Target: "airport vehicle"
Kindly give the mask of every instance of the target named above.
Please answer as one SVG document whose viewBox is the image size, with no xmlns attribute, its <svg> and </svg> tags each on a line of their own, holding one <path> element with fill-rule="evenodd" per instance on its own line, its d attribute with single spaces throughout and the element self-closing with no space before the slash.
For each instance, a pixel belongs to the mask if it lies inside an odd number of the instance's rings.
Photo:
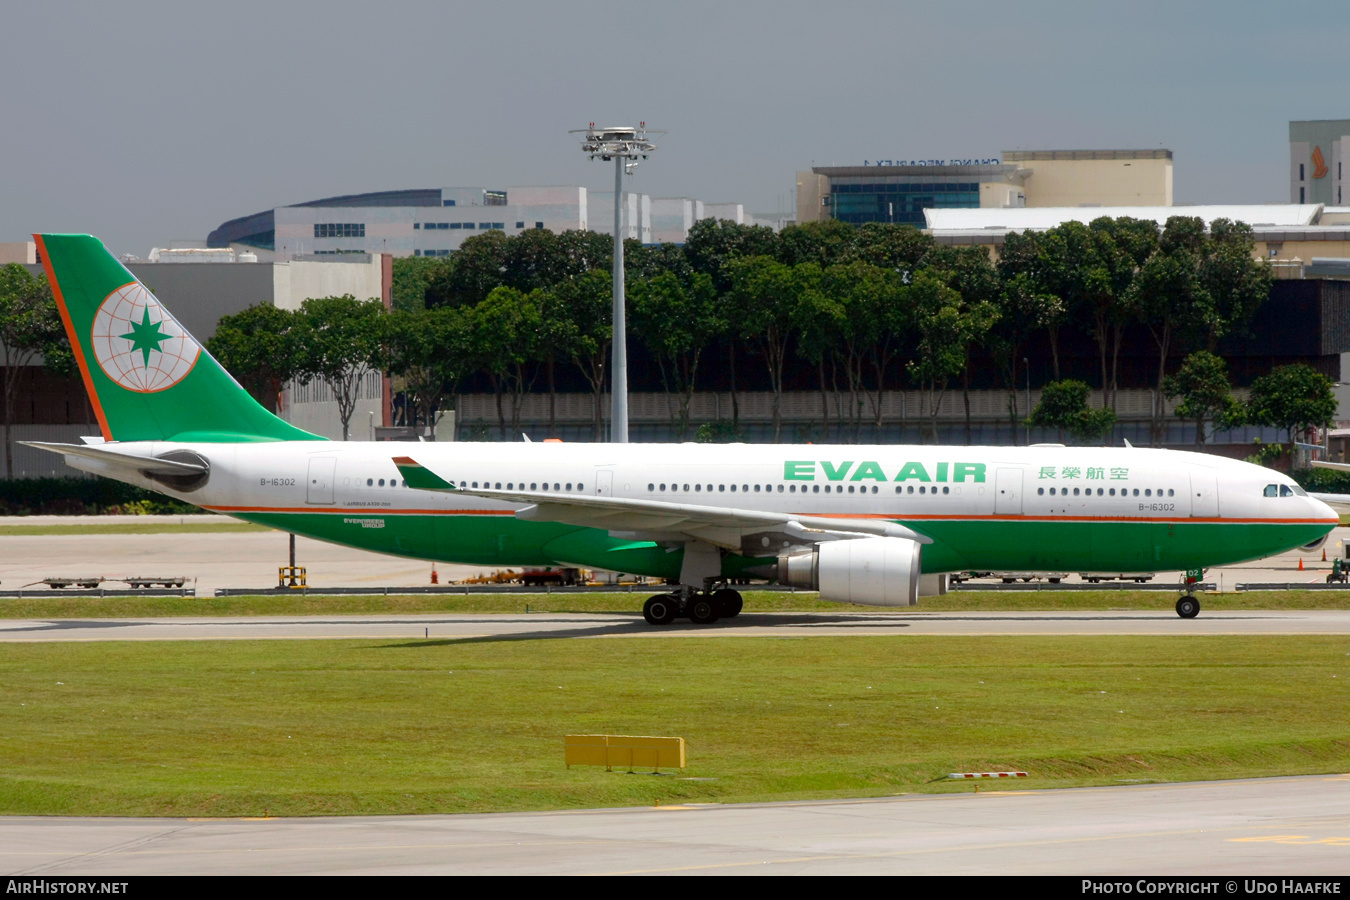
<svg viewBox="0 0 1350 900">
<path fill-rule="evenodd" d="M 1133 581 L 1141 584 L 1153 579 L 1157 573 L 1150 572 L 1116 573 L 1094 572 L 1080 572 L 1080 577 L 1083 581 L 1094 584 L 1106 581 Z"/>
<path fill-rule="evenodd" d="M 648 599 L 643 614 L 654 625 L 682 614 L 701 624 L 740 612 L 741 597 L 729 584 L 759 576 L 819 593 L 827 600 L 885 606 L 914 605 L 923 590 L 941 590 L 943 573 L 977 570 L 1035 572 L 1194 569 L 1258 558 L 1324 541 L 1338 516 L 1283 475 L 1247 463 L 1193 453 L 1136 448 L 765 445 L 496 443 L 389 444 L 325 441 L 277 418 L 259 406 L 92 235 L 37 235 L 38 247 L 102 432 L 80 444 L 29 443 L 61 455 L 76 468 L 147 487 L 214 511 L 310 537 L 395 555 L 487 566 L 562 566 L 620 571 L 673 581 L 678 586 Z M 1196 615 L 1200 603 L 1188 592 L 1176 607 L 1183 618 Z"/>
</svg>

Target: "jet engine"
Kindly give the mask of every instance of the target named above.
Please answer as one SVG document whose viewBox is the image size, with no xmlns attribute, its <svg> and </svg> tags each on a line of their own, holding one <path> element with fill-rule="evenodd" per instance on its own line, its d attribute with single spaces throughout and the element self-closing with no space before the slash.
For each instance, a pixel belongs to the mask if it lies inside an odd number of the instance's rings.
<svg viewBox="0 0 1350 900">
<path fill-rule="evenodd" d="M 1328 534 L 1324 535 L 1316 540 L 1300 547 L 1299 549 L 1305 552 L 1311 552 L 1316 550 L 1324 545 L 1330 535 L 1330 531 Z"/>
<path fill-rule="evenodd" d="M 808 550 L 798 550 L 778 557 L 777 579 L 780 583 L 810 590 L 819 590 L 822 599 L 878 606 L 916 606 L 919 587 L 921 546 L 918 542 L 902 538 L 874 537 L 824 542 Z"/>
</svg>

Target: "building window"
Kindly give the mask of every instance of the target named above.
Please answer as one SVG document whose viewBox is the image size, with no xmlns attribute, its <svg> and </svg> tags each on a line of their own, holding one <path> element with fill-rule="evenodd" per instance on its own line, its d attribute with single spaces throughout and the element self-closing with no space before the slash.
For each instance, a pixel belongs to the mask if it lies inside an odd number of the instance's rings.
<svg viewBox="0 0 1350 900">
<path fill-rule="evenodd" d="M 467 230 L 471 230 L 474 228 L 474 224 L 471 222 L 464 222 L 462 228 Z"/>
<path fill-rule="evenodd" d="M 1300 186 L 1299 191 L 1299 203 L 1301 204 L 1305 203 L 1305 188 Z"/>
<path fill-rule="evenodd" d="M 443 201 L 443 206 L 448 207 L 452 207 L 456 205 L 456 201 L 452 199 Z"/>
<path fill-rule="evenodd" d="M 314 228 L 314 238 L 365 238 L 365 223 L 315 223 Z"/>
<path fill-rule="evenodd" d="M 503 206 L 507 205 L 507 193 L 504 191 L 484 190 L 484 206 Z"/>
<path fill-rule="evenodd" d="M 422 255 L 422 251 L 419 249 L 415 249 L 414 254 L 415 257 L 419 257 Z"/>
<path fill-rule="evenodd" d="M 540 221 L 535 221 L 535 229 L 540 230 L 544 229 L 544 222 Z"/>
<path fill-rule="evenodd" d="M 483 222 L 478 224 L 478 228 L 481 230 L 490 230 L 492 226 L 491 223 Z"/>
<path fill-rule="evenodd" d="M 1299 165 L 1299 178 L 1300 182 L 1305 181 L 1305 165 L 1301 163 Z"/>
<path fill-rule="evenodd" d="M 492 224 L 492 228 L 499 230 L 504 230 L 506 224 L 502 222 L 496 222 Z"/>
<path fill-rule="evenodd" d="M 414 229 L 419 231 L 420 227 L 420 223 L 414 223 Z"/>
</svg>

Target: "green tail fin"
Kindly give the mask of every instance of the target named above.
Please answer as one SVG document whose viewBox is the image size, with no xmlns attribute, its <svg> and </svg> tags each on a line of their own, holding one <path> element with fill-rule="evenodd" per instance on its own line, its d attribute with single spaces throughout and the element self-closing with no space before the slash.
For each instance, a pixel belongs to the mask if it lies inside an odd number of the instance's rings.
<svg viewBox="0 0 1350 900">
<path fill-rule="evenodd" d="M 97 239 L 88 235 L 35 235 L 49 280 L 86 387 L 106 441 L 164 440 L 214 442 L 322 439 L 283 421 L 258 404 Z"/>
</svg>

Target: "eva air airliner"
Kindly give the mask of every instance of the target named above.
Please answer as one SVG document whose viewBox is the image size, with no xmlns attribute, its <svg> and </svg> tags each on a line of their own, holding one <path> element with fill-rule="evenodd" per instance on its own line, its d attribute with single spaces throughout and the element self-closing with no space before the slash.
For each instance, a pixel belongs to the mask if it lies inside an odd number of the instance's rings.
<svg viewBox="0 0 1350 900">
<path fill-rule="evenodd" d="M 558 565 L 601 568 L 665 579 L 671 589 L 647 600 L 643 615 L 656 626 L 682 615 L 702 624 L 738 614 L 742 598 L 730 585 L 757 576 L 819 592 L 824 599 L 882 606 L 913 606 L 920 594 L 940 591 L 944 573 L 972 570 L 1156 571 L 1197 569 L 1249 560 L 1323 541 L 1338 521 L 1336 513 L 1283 475 L 1246 463 L 1201 454 L 1140 448 L 508 443 L 402 444 L 328 441 L 294 427 L 262 408 L 93 236 L 37 235 L 38 247 L 102 433 L 79 444 L 29 444 L 62 454 L 70 466 L 155 490 L 216 512 L 313 538 L 399 556 L 482 565 Z M 1189 591 L 1176 604 L 1181 617 L 1195 617 L 1200 605 Z"/>
</svg>

